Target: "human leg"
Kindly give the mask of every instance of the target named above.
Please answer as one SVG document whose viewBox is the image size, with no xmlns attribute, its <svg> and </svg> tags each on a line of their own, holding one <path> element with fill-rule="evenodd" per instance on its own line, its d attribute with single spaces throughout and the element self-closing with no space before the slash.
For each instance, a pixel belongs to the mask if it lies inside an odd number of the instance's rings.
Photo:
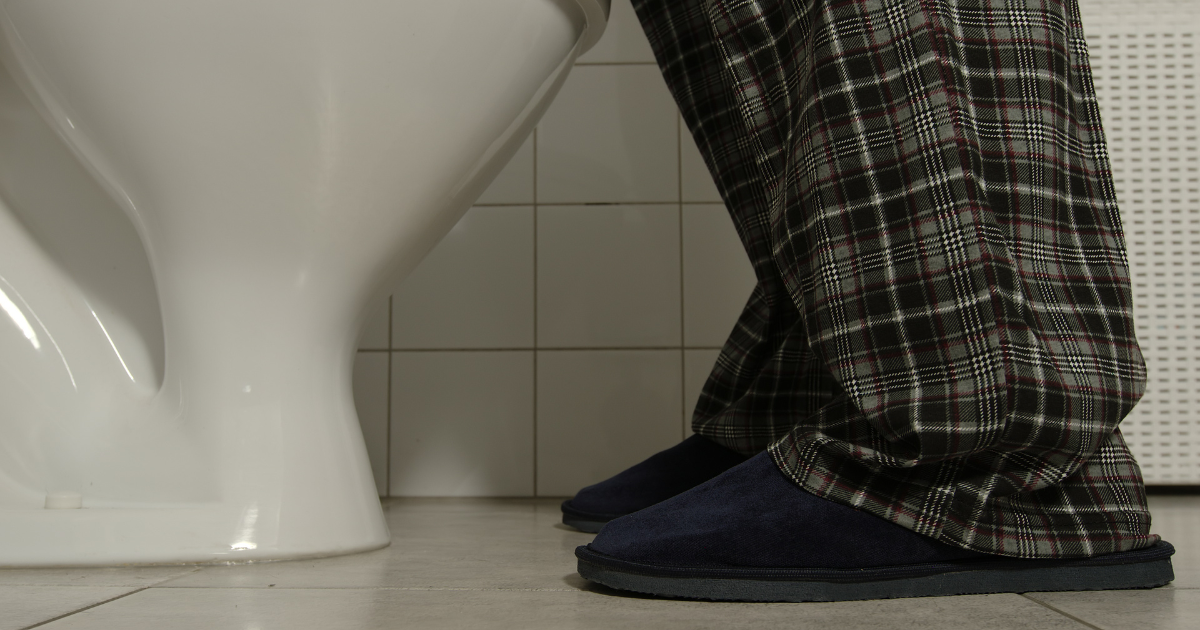
<svg viewBox="0 0 1200 630">
<path fill-rule="evenodd" d="M 770 448 L 771 458 L 799 492 L 845 505 L 954 548 L 1024 559 L 1090 558 L 1154 547 L 1140 474 L 1116 427 L 1141 394 L 1145 374 L 1133 335 L 1123 243 L 1075 2 L 1030 1 L 1021 6 L 985 0 L 932 3 L 896 0 L 856 3 L 714 0 L 706 7 L 760 172 L 773 258 L 799 315 L 799 330 L 835 385 L 815 413 L 793 416 L 793 428 Z M 671 17 L 666 3 L 645 0 L 639 15 Z M 708 483 L 667 503 L 698 501 Z"/>
</svg>

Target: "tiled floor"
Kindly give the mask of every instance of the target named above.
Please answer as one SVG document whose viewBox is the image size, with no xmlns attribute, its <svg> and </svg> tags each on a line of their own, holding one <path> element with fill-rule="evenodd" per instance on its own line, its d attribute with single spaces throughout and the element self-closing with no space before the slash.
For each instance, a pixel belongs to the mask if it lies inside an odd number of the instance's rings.
<svg viewBox="0 0 1200 630">
<path fill-rule="evenodd" d="M 1150 591 L 971 596 L 822 604 L 732 604 L 655 600 L 588 586 L 576 573 L 572 550 L 592 537 L 560 526 L 556 501 L 543 499 L 389 499 L 385 506 L 394 538 L 390 548 L 360 555 L 320 560 L 225 566 L 52 570 L 0 570 L 0 630 L 31 628 L 209 629 L 500 628 L 656 628 L 838 628 L 1105 629 L 1200 628 L 1200 496 L 1152 497 L 1156 531 L 1180 548 L 1175 560 L 1177 579 L 1172 586 Z"/>
</svg>

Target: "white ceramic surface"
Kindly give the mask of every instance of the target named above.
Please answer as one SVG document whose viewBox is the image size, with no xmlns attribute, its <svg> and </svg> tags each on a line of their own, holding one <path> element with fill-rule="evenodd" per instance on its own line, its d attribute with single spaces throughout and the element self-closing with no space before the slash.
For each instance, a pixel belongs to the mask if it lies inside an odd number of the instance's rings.
<svg viewBox="0 0 1200 630">
<path fill-rule="evenodd" d="M 350 392 L 354 345 L 369 299 L 378 288 L 411 270 L 461 216 L 527 136 L 579 54 L 600 35 L 608 3 L 603 0 L 336 0 L 209 0 L 198 4 L 147 0 L 12 0 L 0 6 L 0 100 L 4 135 L 21 141 L 0 145 L 0 169 L 21 170 L 24 176 L 0 179 L 0 565 L 68 565 L 271 559 L 347 553 L 387 545 L 388 539 Z M 79 280 L 87 265 L 61 265 L 30 225 L 44 214 L 63 218 L 43 231 L 79 230 L 75 220 L 114 205 L 125 213 L 146 249 L 130 260 L 149 262 L 158 304 L 126 295 L 124 312 L 94 296 L 117 296 L 121 269 L 95 265 L 91 284 Z M 57 492 L 80 492 L 84 509 L 44 510 L 45 495 Z M 73 205 L 31 190 L 83 190 Z M 95 179 L 67 157 L 57 134 Z M 98 183 L 111 198 L 85 194 Z"/>
<path fill-rule="evenodd" d="M 463 348 L 468 349 L 531 348 L 533 344 L 534 276 L 534 209 L 526 206 L 501 207 L 476 207 L 470 210 L 397 289 L 393 297 L 392 346 L 397 349 Z"/>
<path fill-rule="evenodd" d="M 656 59 L 630 0 L 613 0 L 611 7 L 611 12 L 603 38 L 590 50 L 579 58 L 578 63 L 582 64 L 605 63 L 654 63 Z"/>
<path fill-rule="evenodd" d="M 538 354 L 537 391 L 537 491 L 540 496 L 572 496 L 581 488 L 610 477 L 660 451 L 677 444 L 682 438 L 682 359 L 680 350 L 604 350 L 600 351 L 543 351 Z"/>
<path fill-rule="evenodd" d="M 680 238 L 678 205 L 651 205 L 577 206 L 543 206 L 539 208 L 537 254 L 537 335 L 539 348 L 667 347 L 679 345 L 681 338 Z"/>
<path fill-rule="evenodd" d="M 689 347 L 721 347 L 729 336 L 757 282 L 756 277 L 729 213 L 722 204 L 685 204 L 682 213 L 684 323 L 684 346 Z"/>
</svg>

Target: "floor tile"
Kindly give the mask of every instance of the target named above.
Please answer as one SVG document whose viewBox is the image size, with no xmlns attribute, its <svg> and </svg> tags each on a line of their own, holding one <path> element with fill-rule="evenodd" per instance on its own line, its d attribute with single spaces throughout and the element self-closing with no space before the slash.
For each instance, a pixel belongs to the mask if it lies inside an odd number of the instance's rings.
<svg viewBox="0 0 1200 630">
<path fill-rule="evenodd" d="M 111 587 L 39 586 L 4 586 L 0 591 L 0 630 L 16 630 L 40 623 L 122 595 L 136 589 Z"/>
<path fill-rule="evenodd" d="M 726 208 L 719 204 L 690 204 L 683 207 L 684 345 L 689 346 L 722 346 L 729 336 L 757 282 L 755 273 Z"/>
<path fill-rule="evenodd" d="M 591 350 L 587 351 L 541 351 L 538 358 L 537 489 L 539 496 L 572 496 L 581 488 L 601 481 L 679 442 L 682 436 L 682 363 L 680 350 L 650 350 L 616 351 Z"/>
<path fill-rule="evenodd" d="M 534 216 L 532 207 L 477 207 L 471 209 L 409 276 L 401 282 L 393 297 L 392 343 L 394 348 L 532 348 L 534 331 Z"/>
<path fill-rule="evenodd" d="M 745 628 L 853 628 L 863 630 L 907 628 L 930 630 L 971 628 L 975 630 L 1074 629 L 1084 626 L 1018 596 L 1011 595 L 825 604 L 751 604 L 674 601 L 620 596 L 605 592 L 567 590 L 514 592 L 510 591 L 277 589 L 151 589 L 48 625 L 49 629 L 87 628 L 97 630 L 169 626 L 176 629 L 240 628 L 304 630 L 311 628 L 409 628 L 426 630 L 474 628 L 554 629 L 560 630 L 628 628 L 735 630 Z"/>
<path fill-rule="evenodd" d="M 353 390 L 355 405 L 373 473 L 377 491 L 382 496 L 387 496 L 388 447 L 389 411 L 388 407 L 389 369 L 389 357 L 387 352 L 358 352 L 355 358 L 353 381 Z"/>
<path fill-rule="evenodd" d="M 397 352 L 393 354 L 390 493 L 394 496 L 530 496 L 534 495 L 534 368 L 532 351 L 456 352 Z"/>
<path fill-rule="evenodd" d="M 324 559 L 243 565 L 204 567 L 195 573 L 167 583 L 164 587 L 215 587 L 282 588 L 434 588 L 499 589 L 566 588 L 563 577 L 575 573 L 574 547 L 590 542 L 593 536 L 561 526 L 560 500 L 449 499 L 392 499 L 385 501 L 385 513 L 393 539 L 390 547 L 362 554 Z"/>
<path fill-rule="evenodd" d="M 1200 627 L 1200 590 L 1190 589 L 1174 589 L 1168 587 L 1145 591 L 1111 591 L 1068 593 L 1032 593 L 1029 597 L 1105 630 L 1193 630 Z"/>
<path fill-rule="evenodd" d="M 657 67 L 653 65 L 584 65 L 575 68 L 539 125 L 537 140 L 537 195 L 540 204 L 674 202 L 679 200 L 678 110 Z"/>
</svg>

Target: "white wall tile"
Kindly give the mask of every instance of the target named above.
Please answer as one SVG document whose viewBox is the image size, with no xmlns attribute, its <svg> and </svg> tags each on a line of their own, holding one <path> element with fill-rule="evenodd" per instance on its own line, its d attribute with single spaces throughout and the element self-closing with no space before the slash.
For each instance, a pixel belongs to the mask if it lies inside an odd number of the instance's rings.
<svg viewBox="0 0 1200 630">
<path fill-rule="evenodd" d="M 371 309 L 360 333 L 358 347 L 362 349 L 387 349 L 389 345 L 389 329 L 390 297 L 385 297 L 369 307 Z"/>
<path fill-rule="evenodd" d="M 722 203 L 719 191 L 690 132 L 684 125 L 681 131 L 680 149 L 681 194 L 683 202 L 703 202 Z"/>
<path fill-rule="evenodd" d="M 543 496 L 570 496 L 583 487 L 605 479 L 659 451 L 678 443 L 681 439 L 682 393 L 681 355 L 679 350 L 631 351 L 539 351 L 538 356 L 538 452 L 538 495 Z"/>
<path fill-rule="evenodd" d="M 519 206 L 473 207 L 410 276 L 403 281 L 393 297 L 393 346 L 399 348 L 533 348 L 534 281 L 533 244 L 534 233 L 532 208 Z"/>
<path fill-rule="evenodd" d="M 540 124 L 537 139 L 537 183 L 539 203 L 665 202 L 678 200 L 678 134 L 677 109 L 657 67 L 652 65 L 596 65 L 576 67 Z"/>
<path fill-rule="evenodd" d="M 608 63 L 655 62 L 653 52 L 629 0 L 613 0 L 610 15 L 606 29 L 600 41 L 579 59 L 576 63 Z"/>
<path fill-rule="evenodd" d="M 354 368 L 353 389 L 355 404 L 374 475 L 377 490 L 381 496 L 386 496 L 388 490 L 387 483 L 388 449 L 388 424 L 389 420 L 388 399 L 389 378 L 388 371 L 388 354 L 384 352 L 359 352 L 356 357 Z"/>
<path fill-rule="evenodd" d="M 476 203 L 481 204 L 532 204 L 534 200 L 534 141 L 532 133 Z"/>
<path fill-rule="evenodd" d="M 640 206 L 540 206 L 538 218 L 538 347 L 605 347 L 680 346 L 680 270 L 678 206 L 671 205 Z"/>
<path fill-rule="evenodd" d="M 393 352 L 391 460 L 390 492 L 394 496 L 530 496 L 533 492 L 533 353 L 529 351 L 504 351 L 496 352 Z"/>
<path fill-rule="evenodd" d="M 699 349 L 701 350 L 690 349 L 684 351 L 684 435 L 692 435 L 692 416 L 704 385 L 720 353 L 720 350 Z"/>
<path fill-rule="evenodd" d="M 756 283 L 755 274 L 725 207 L 718 204 L 691 204 L 683 206 L 684 309 L 685 346 L 722 346 L 730 333 Z"/>
</svg>

